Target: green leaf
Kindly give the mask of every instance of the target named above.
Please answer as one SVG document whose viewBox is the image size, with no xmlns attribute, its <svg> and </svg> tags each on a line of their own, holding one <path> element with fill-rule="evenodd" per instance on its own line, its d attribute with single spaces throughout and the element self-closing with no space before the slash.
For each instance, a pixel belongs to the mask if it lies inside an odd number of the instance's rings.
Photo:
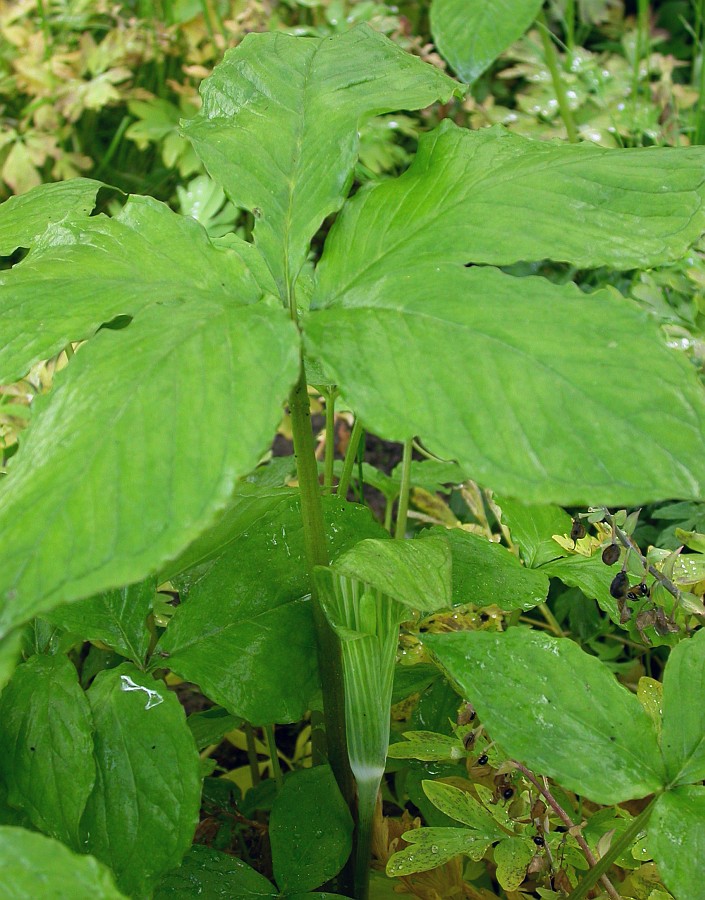
<svg viewBox="0 0 705 900">
<path fill-rule="evenodd" d="M 505 633 L 469 632 L 425 636 L 424 642 L 475 707 L 490 735 L 510 755 L 539 773 L 556 778 L 564 787 L 607 805 L 642 797 L 659 789 L 665 782 L 665 772 L 653 725 L 636 697 L 619 684 L 605 666 L 568 639 L 556 639 L 518 626 Z"/>
<path fill-rule="evenodd" d="M 38 398 L 36 417 L 19 454 L 13 458 L 4 481 L 0 531 L 7 536 L 0 547 L 0 633 L 56 605 L 140 580 L 177 554 L 208 526 L 232 494 L 235 479 L 250 470 L 269 441 L 281 414 L 281 404 L 296 375 L 298 363 L 295 330 L 284 311 L 259 305 L 246 307 L 194 304 L 175 299 L 146 309 L 123 331 L 103 330 L 78 352 L 49 395 Z M 218 372 L 218 378 L 204 378 L 206 371 Z"/>
<path fill-rule="evenodd" d="M 0 831 L 0 869 L 2 873 L 2 887 L 0 893 L 8 900 L 18 900 L 22 898 L 41 898 L 45 900 L 126 900 L 125 896 L 116 889 L 111 872 L 91 856 L 81 855 L 72 852 L 59 841 L 19 828 L 1 826 Z"/>
<path fill-rule="evenodd" d="M 610 619 L 616 623 L 620 623 L 620 615 L 616 600 L 611 595 L 609 591 L 610 584 L 616 573 L 602 562 L 600 553 L 590 557 L 584 557 L 578 554 L 554 560 L 541 566 L 541 571 L 550 577 L 554 577 L 571 587 L 576 587 L 587 597 L 596 600 L 600 608 L 609 615 Z"/>
<path fill-rule="evenodd" d="M 496 501 L 501 510 L 503 523 L 509 527 L 512 540 L 518 544 L 523 562 L 530 567 L 537 567 L 563 555 L 564 551 L 551 537 L 555 534 L 569 534 L 571 527 L 571 517 L 560 507 L 548 505 L 527 505 L 506 497 L 495 497 Z"/>
<path fill-rule="evenodd" d="M 84 178 L 77 178 L 66 181 L 40 185 L 20 195 L 11 197 L 0 205 L 0 256 L 9 256 L 19 247 L 28 248 L 32 246 L 36 238 L 44 232 L 48 225 L 58 222 L 70 215 L 81 215 L 87 218 L 94 206 L 97 193 L 102 186 L 100 182 Z"/>
<path fill-rule="evenodd" d="M 542 0 L 496 0 L 491 4 L 476 0 L 433 0 L 430 11 L 431 30 L 436 47 L 464 82 L 471 83 L 477 79 L 506 48 L 519 39 L 535 19 L 542 5 Z"/>
<path fill-rule="evenodd" d="M 199 115 L 182 126 L 212 178 L 223 186 L 234 204 L 252 211 L 256 217 L 255 240 L 268 262 L 283 293 L 288 280 L 296 278 L 306 258 L 309 243 L 326 216 L 340 207 L 348 191 L 358 151 L 360 125 L 371 116 L 400 109 L 417 109 L 462 93 L 461 87 L 437 69 L 408 54 L 366 25 L 328 38 L 300 38 L 281 33 L 251 34 L 219 64 L 202 88 L 203 107 Z"/>
<path fill-rule="evenodd" d="M 663 701 L 662 748 L 669 777 L 672 783 L 681 784 L 705 780 L 705 710 L 702 700 L 705 690 L 705 630 L 700 629 L 693 637 L 683 640 L 671 651 L 663 678 Z"/>
<path fill-rule="evenodd" d="M 143 667 L 151 638 L 145 621 L 151 611 L 156 591 L 156 583 L 153 577 L 144 581 L 100 594 L 71 604 L 61 606 L 47 615 L 48 621 L 77 635 L 88 641 L 99 641 L 132 661 L 139 667 Z"/>
<path fill-rule="evenodd" d="M 538 277 L 515 278 L 491 268 L 440 266 L 426 272 L 398 274 L 337 299 L 332 306 L 312 312 L 305 325 L 309 351 L 320 357 L 342 388 L 346 399 L 372 431 L 396 441 L 420 434 L 443 456 L 452 456 L 478 483 L 532 502 L 586 505 L 597 503 L 638 505 L 665 496 L 700 496 L 705 488 L 705 395 L 688 361 L 666 347 L 657 325 L 631 305 L 602 291 L 587 296 L 572 285 L 554 285 Z M 616 434 L 630 453 L 614 453 Z M 624 359 L 630 359 L 630 380 L 623 379 Z M 454 366 L 442 348 L 453 347 Z"/>
<path fill-rule="evenodd" d="M 534 855 L 535 848 L 529 838 L 513 837 L 501 841 L 494 849 L 494 860 L 497 866 L 496 876 L 499 883 L 506 891 L 516 891 L 526 878 L 527 868 Z"/>
<path fill-rule="evenodd" d="M 0 697 L 0 777 L 6 782 L 8 803 L 25 812 L 36 828 L 76 849 L 80 848 L 79 823 L 96 778 L 93 754 L 92 721 L 89 705 L 79 685 L 76 669 L 65 656 L 44 656 L 36 655 L 18 667 Z"/>
<path fill-rule="evenodd" d="M 451 607 L 451 552 L 443 528 L 442 533 L 412 541 L 392 541 L 385 539 L 370 539 L 359 542 L 336 561 L 334 568 L 341 575 L 356 579 L 408 606 L 426 611 L 445 609 Z"/>
<path fill-rule="evenodd" d="M 0 692 L 10 679 L 20 659 L 20 651 L 23 639 L 23 634 L 20 629 L 0 639 Z"/>
<path fill-rule="evenodd" d="M 433 528 L 432 533 L 444 532 L 450 545 L 453 565 L 453 605 L 472 604 L 478 606 L 497 605 L 501 610 L 530 609 L 545 601 L 550 583 L 543 573 L 522 566 L 517 557 L 504 547 L 488 540 L 483 536 L 459 529 L 447 529 Z"/>
<path fill-rule="evenodd" d="M 492 841 L 505 837 L 507 833 L 499 828 L 491 814 L 473 797 L 468 793 L 445 783 L 426 780 L 422 783 L 424 792 L 430 801 L 447 816 L 479 832 L 478 836 L 484 838 L 488 841 Z"/>
<path fill-rule="evenodd" d="M 193 735 L 199 751 L 212 744 L 218 744 L 228 732 L 238 728 L 242 725 L 242 718 L 230 715 L 225 709 L 216 706 L 188 716 L 187 723 Z"/>
<path fill-rule="evenodd" d="M 403 838 L 409 845 L 391 856 L 386 867 L 386 875 L 400 877 L 437 868 L 462 853 L 474 860 L 481 859 L 491 842 L 467 829 L 444 827 L 424 827 L 403 833 Z"/>
<path fill-rule="evenodd" d="M 425 731 L 409 731 L 402 734 L 407 740 L 390 745 L 387 752 L 388 757 L 394 759 L 416 759 L 426 761 L 445 759 L 457 760 L 465 757 L 465 753 L 459 738 Z"/>
<path fill-rule="evenodd" d="M 324 765 L 313 768 L 298 770 L 288 775 L 273 804 L 269 828 L 274 876 L 279 888 L 284 892 L 310 890 L 319 886 L 337 874 L 351 853 L 353 822 L 329 766 Z"/>
<path fill-rule="evenodd" d="M 702 896 L 703 877 L 702 862 L 705 853 L 705 830 L 702 825 L 705 820 L 705 789 L 701 786 L 680 786 L 658 798 L 649 823 L 648 834 L 649 848 L 665 885 L 672 894 L 680 900 L 687 900 Z"/>
<path fill-rule="evenodd" d="M 191 900 L 196 896 L 202 896 L 211 900 L 226 900 L 256 898 L 274 900 L 280 895 L 269 881 L 241 860 L 233 856 L 202 845 L 194 845 L 185 856 L 181 866 L 164 876 L 158 884 L 154 893 L 154 900 Z"/>
<path fill-rule="evenodd" d="M 88 691 L 95 724 L 96 785 L 89 799 L 81 825 L 85 849 L 113 868 L 120 888 L 131 896 L 144 897 L 163 874 L 178 865 L 191 843 L 198 818 L 201 790 L 199 757 L 178 698 L 165 685 L 127 664 L 99 674 Z"/>
<path fill-rule="evenodd" d="M 133 196 L 115 219 L 101 215 L 87 219 L 77 214 L 49 226 L 28 256 L 10 270 L 0 272 L 2 347 L 0 351 L 0 383 L 6 383 L 24 374 L 32 363 L 61 351 L 69 342 L 90 338 L 102 324 L 120 316 L 136 316 L 143 308 L 156 304 L 171 305 L 180 303 L 203 304 L 245 305 L 257 301 L 264 292 L 248 266 L 247 257 L 233 249 L 216 248 L 196 220 L 174 214 L 165 204 L 148 197 Z"/>
<path fill-rule="evenodd" d="M 427 303 L 440 294 L 445 299 L 447 292 L 426 282 L 438 264 L 486 263 L 500 265 L 546 258 L 574 263 L 577 267 L 609 266 L 623 269 L 651 266 L 679 259 L 705 228 L 705 147 L 610 150 L 587 144 L 533 141 L 497 127 L 472 131 L 455 126 L 448 118 L 434 131 L 421 137 L 415 161 L 403 175 L 360 193 L 348 203 L 330 233 L 318 271 L 319 278 L 312 306 L 328 306 L 335 300 L 353 301 L 370 291 L 379 294 L 389 273 L 405 271 L 424 282 Z"/>
<path fill-rule="evenodd" d="M 206 695 L 229 710 L 255 724 L 296 721 L 304 714 L 318 685 L 315 633 L 308 596 L 311 590 L 305 560 L 301 514 L 298 499 L 290 494 L 268 514 L 255 520 L 232 540 L 214 563 L 192 577 L 187 599 L 177 610 L 158 645 L 154 659 L 165 653 L 170 669 L 189 681 L 197 682 Z M 329 549 L 333 558 L 362 538 L 384 533 L 366 509 L 326 497 L 324 507 L 328 527 Z"/>
</svg>

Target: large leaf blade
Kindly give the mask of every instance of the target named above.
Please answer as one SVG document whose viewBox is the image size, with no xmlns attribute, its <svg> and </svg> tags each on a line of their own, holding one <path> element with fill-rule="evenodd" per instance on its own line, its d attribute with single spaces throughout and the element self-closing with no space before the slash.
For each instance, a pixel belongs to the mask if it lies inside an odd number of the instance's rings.
<svg viewBox="0 0 705 900">
<path fill-rule="evenodd" d="M 701 497 L 705 486 L 705 393 L 685 359 L 666 348 L 657 326 L 632 306 L 601 292 L 587 296 L 571 285 L 555 286 L 540 278 L 515 278 L 491 268 L 442 266 L 389 276 L 361 293 L 349 293 L 329 307 L 312 312 L 305 325 L 308 347 L 342 387 L 346 399 L 371 429 L 391 440 L 404 440 L 416 434 L 431 442 L 440 456 L 453 459 L 477 482 L 528 502 L 586 505 L 595 503 L 639 505 L 663 497 Z M 630 378 L 623 378 L 625 361 L 629 360 Z M 615 441 L 630 451 L 616 452 Z"/>
<path fill-rule="evenodd" d="M 49 224 L 61 221 L 65 216 L 80 214 L 87 217 L 93 208 L 98 190 L 102 186 L 100 182 L 85 178 L 76 178 L 61 182 L 40 185 L 23 194 L 11 197 L 0 205 L 0 256 L 10 255 L 19 247 L 29 248 L 46 229 Z"/>
<path fill-rule="evenodd" d="M 295 278 L 305 259 L 308 244 L 326 216 L 340 207 L 346 194 L 357 154 L 359 125 L 365 118 L 391 110 L 420 108 L 460 92 L 459 85 L 439 71 L 404 52 L 366 25 L 330 38 L 301 38 L 278 33 L 247 35 L 237 49 L 229 53 L 202 87 L 202 113 L 182 126 L 211 175 L 235 202 L 256 215 L 255 240 L 267 259 L 284 296 L 287 281 Z"/>
<path fill-rule="evenodd" d="M 683 785 L 665 793 L 657 801 L 648 826 L 648 842 L 650 850 L 665 884 L 675 897 L 684 900 L 702 895 L 702 860 L 705 853 L 705 830 L 702 825 L 705 820 L 705 789 L 701 786 L 687 786 Z"/>
<path fill-rule="evenodd" d="M 36 655 L 18 667 L 0 699 L 0 774 L 7 788 L 9 803 L 27 814 L 33 825 L 45 833 L 79 850 L 79 823 L 95 781 L 92 732 L 93 726 L 89 705 L 79 684 L 76 669 L 64 655 L 46 656 Z"/>
<path fill-rule="evenodd" d="M 636 697 L 620 686 L 606 667 L 567 639 L 560 640 L 522 628 L 512 628 L 507 633 L 470 632 L 426 636 L 424 641 L 473 705 L 492 738 L 510 755 L 540 773 L 556 778 L 563 786 L 605 805 L 648 795 L 665 785 L 665 772 L 653 725 Z"/>
<path fill-rule="evenodd" d="M 662 746 L 669 774 L 673 780 L 680 784 L 700 781 L 705 778 L 705 711 L 702 700 L 705 689 L 705 630 L 700 630 L 690 639 L 681 641 L 671 652 L 663 678 L 663 713 Z"/>
<path fill-rule="evenodd" d="M 361 295 L 394 271 L 435 266 L 442 262 L 504 264 L 548 258 L 586 267 L 604 265 L 623 269 L 655 265 L 680 258 L 705 227 L 705 149 L 700 147 L 609 150 L 592 146 L 533 141 L 497 128 L 466 131 L 445 120 L 434 132 L 421 137 L 415 161 L 403 175 L 357 195 L 348 204 L 331 231 L 322 257 L 313 305 L 329 305 L 336 297 Z"/>
<path fill-rule="evenodd" d="M 241 307 L 174 302 L 149 306 L 125 330 L 104 330 L 80 350 L 49 396 L 39 398 L 36 419 L 2 486 L 0 529 L 5 537 L 0 548 L 0 633 L 53 606 L 145 578 L 195 539 L 230 499 L 236 479 L 253 468 L 281 416 L 281 404 L 299 369 L 296 332 L 283 310 L 256 305 Z M 218 378 L 203 378 L 208 370 L 220 373 Z"/>
<path fill-rule="evenodd" d="M 120 888 L 131 896 L 145 896 L 163 874 L 178 865 L 191 843 L 198 818 L 201 793 L 200 761 L 194 741 L 177 698 L 166 686 L 126 663 L 115 669 L 99 674 L 88 692 L 95 723 L 95 752 L 97 779 L 81 824 L 85 849 L 113 868 Z"/>
<path fill-rule="evenodd" d="M 166 205 L 147 197 L 132 196 L 118 216 L 87 218 L 77 213 L 48 226 L 26 259 L 9 270 L 0 273 L 1 296 L 0 317 L 4 345 L 0 349 L 0 384 L 23 375 L 32 363 L 55 354 L 70 342 L 90 338 L 101 324 L 119 316 L 135 316 L 147 305 L 186 299 L 192 303 L 252 304 L 264 293 L 255 260 L 249 265 L 254 248 L 234 238 L 228 247 L 216 247 L 196 220 L 174 214 Z"/>
<path fill-rule="evenodd" d="M 431 31 L 436 45 L 442 55 L 465 82 L 472 83 L 487 69 L 497 56 L 524 33 L 536 17 L 542 5 L 542 0 L 496 0 L 491 4 L 478 0 L 433 0 L 430 12 Z"/>
<path fill-rule="evenodd" d="M 264 516 L 248 524 L 245 531 L 238 531 L 215 560 L 185 577 L 190 584 L 186 598 L 173 617 L 156 650 L 156 658 L 165 657 L 170 669 L 189 681 L 196 682 L 208 697 L 256 725 L 296 721 L 304 714 L 319 683 L 316 656 L 316 640 L 309 598 L 310 584 L 305 557 L 299 498 L 286 493 L 282 502 L 277 504 Z M 362 538 L 379 536 L 383 532 L 366 509 L 324 497 L 324 510 L 332 559 Z"/>
<path fill-rule="evenodd" d="M 116 889 L 111 872 L 93 857 L 72 852 L 59 841 L 20 828 L 4 826 L 0 828 L 0 866 L 3 874 L 2 893 L 7 898 L 28 898 L 51 897 L 57 900 L 126 900 L 125 895 Z"/>
</svg>

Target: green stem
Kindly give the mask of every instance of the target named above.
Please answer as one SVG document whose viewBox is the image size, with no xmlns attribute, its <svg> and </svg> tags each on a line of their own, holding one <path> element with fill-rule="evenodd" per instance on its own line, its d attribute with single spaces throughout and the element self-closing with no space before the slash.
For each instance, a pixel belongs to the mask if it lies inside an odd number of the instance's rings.
<svg viewBox="0 0 705 900">
<path fill-rule="evenodd" d="M 249 723 L 245 723 L 243 729 L 245 733 L 248 762 L 250 770 L 252 783 L 253 787 L 260 783 L 260 776 L 258 760 L 257 756 L 254 731 L 252 727 Z"/>
<path fill-rule="evenodd" d="M 644 830 L 652 813 L 657 797 L 654 797 L 644 810 L 635 818 L 617 840 L 613 842 L 607 852 L 581 881 L 577 887 L 569 896 L 568 900 L 583 900 L 601 877 L 606 874 L 611 866 L 634 841 L 640 832 Z"/>
<path fill-rule="evenodd" d="M 557 55 L 543 10 L 541 10 L 536 20 L 538 24 L 544 51 L 545 60 L 550 73 L 559 108 L 560 114 L 566 129 L 568 140 L 572 143 L 578 143 L 578 134 L 569 104 L 564 84 L 562 80 Z"/>
<path fill-rule="evenodd" d="M 387 497 L 385 502 L 384 523 L 384 527 L 387 532 L 391 534 L 392 528 L 393 514 L 393 510 L 394 500 Z"/>
<path fill-rule="evenodd" d="M 359 446 L 363 431 L 363 427 L 360 419 L 356 417 L 350 437 L 344 461 L 343 469 L 337 490 L 337 496 L 345 500 L 349 488 L 353 469 L 356 459 Z"/>
<path fill-rule="evenodd" d="M 283 785 L 283 779 L 276 743 L 274 729 L 274 725 L 265 725 L 264 730 L 271 762 L 273 776 L 277 786 L 277 790 L 280 790 Z"/>
<path fill-rule="evenodd" d="M 698 19 L 697 40 L 693 41 L 697 49 L 694 49 L 694 68 L 698 50 L 699 50 L 700 62 L 698 85 L 699 92 L 696 110 L 695 130 L 693 139 L 694 143 L 700 145 L 705 143 L 705 48 L 704 44 L 705 38 L 705 0 L 700 0 L 697 10 L 699 14 Z"/>
<path fill-rule="evenodd" d="M 546 603 L 540 603 L 538 608 L 553 632 L 558 637 L 564 637 L 564 633 L 559 623 Z"/>
<path fill-rule="evenodd" d="M 334 473 L 335 437 L 335 388 L 331 388 L 331 392 L 325 396 L 326 406 L 325 412 L 326 416 L 325 449 L 324 472 L 324 493 L 331 493 Z"/>
<path fill-rule="evenodd" d="M 99 163 L 92 174 L 94 178 L 98 178 L 111 161 L 120 144 L 125 132 L 131 121 L 131 117 L 126 115 L 122 119 L 112 138 L 108 147 L 104 154 L 103 154 Z"/>
<path fill-rule="evenodd" d="M 571 55 L 573 54 L 575 45 L 575 0 L 567 0 L 565 11 L 565 22 L 566 45 Z"/>
<path fill-rule="evenodd" d="M 396 524 L 394 537 L 397 539 L 404 539 L 406 532 L 409 499 L 412 452 L 412 439 L 408 439 L 403 446 L 403 452 L 400 490 Z"/>
<path fill-rule="evenodd" d="M 355 797 L 354 782 L 348 758 L 345 717 L 345 698 L 341 649 L 339 641 L 329 624 L 321 607 L 312 575 L 315 566 L 327 566 L 329 562 L 317 463 L 310 417 L 310 406 L 304 362 L 301 358 L 299 379 L 288 397 L 299 487 L 305 553 L 310 577 L 313 617 L 317 636 L 319 669 L 321 676 L 328 759 L 345 802 L 355 819 Z M 321 762 L 321 753 L 312 741 L 313 765 Z M 341 872 L 341 881 L 345 882 L 352 874 Z M 341 883 L 341 889 L 345 893 L 346 884 Z"/>
</svg>

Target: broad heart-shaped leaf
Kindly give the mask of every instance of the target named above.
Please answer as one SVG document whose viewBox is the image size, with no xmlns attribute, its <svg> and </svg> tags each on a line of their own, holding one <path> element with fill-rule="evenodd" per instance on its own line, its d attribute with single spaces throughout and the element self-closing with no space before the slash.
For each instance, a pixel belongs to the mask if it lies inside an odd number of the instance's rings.
<svg viewBox="0 0 705 900">
<path fill-rule="evenodd" d="M 432 528 L 432 534 L 444 533 L 451 549 L 453 572 L 453 605 L 472 603 L 477 606 L 497 605 L 502 610 L 531 609 L 544 601 L 548 593 L 549 579 L 542 573 L 522 566 L 518 559 L 503 546 L 489 541 L 483 536 L 471 533 L 458 528 L 446 530 L 441 527 Z"/>
<path fill-rule="evenodd" d="M 249 34 L 235 50 L 230 51 L 202 87 L 202 112 L 182 126 L 213 179 L 222 185 L 235 204 L 253 211 L 256 218 L 255 240 L 268 262 L 284 296 L 286 283 L 297 276 L 307 254 L 309 242 L 327 215 L 339 208 L 348 190 L 358 150 L 360 124 L 369 117 L 394 110 L 420 108 L 463 92 L 461 87 L 437 69 L 420 61 L 365 25 L 345 33 L 327 38 L 300 38 L 279 33 Z"/>
<path fill-rule="evenodd" d="M 0 351 L 0 384 L 23 375 L 32 363 L 61 351 L 68 342 L 89 338 L 101 324 L 121 315 L 136 316 L 143 307 L 160 302 L 250 304 L 264 294 L 254 261 L 251 265 L 254 248 L 241 241 L 226 248 L 216 248 L 197 221 L 173 213 L 167 206 L 149 197 L 132 197 L 117 217 L 84 218 L 77 214 L 48 227 L 26 259 L 8 271 L 0 272 L 0 329 L 4 337 Z"/>
<path fill-rule="evenodd" d="M 434 267 L 440 262 L 506 264 L 547 258 L 566 261 L 584 267 L 605 265 L 620 269 L 654 265 L 678 259 L 705 228 L 705 147 L 608 150 L 593 145 L 532 141 L 497 127 L 475 131 L 460 129 L 447 118 L 435 131 L 421 137 L 414 162 L 404 175 L 357 194 L 346 206 L 327 238 L 313 306 L 329 305 L 336 297 L 356 298 L 371 290 L 379 292 L 379 282 L 394 272 L 419 266 Z M 436 292 L 436 286 L 426 283 L 429 295 Z"/>
<path fill-rule="evenodd" d="M 318 887 L 338 873 L 351 853 L 353 822 L 329 765 L 295 771 L 288 775 L 273 804 L 269 826 L 274 876 L 282 892 L 305 891 Z"/>
<path fill-rule="evenodd" d="M 702 896 L 703 882 L 702 860 L 705 856 L 705 789 L 701 786 L 687 786 L 683 785 L 665 793 L 658 799 L 648 825 L 648 846 L 666 887 L 679 900 L 691 900 Z"/>
<path fill-rule="evenodd" d="M 495 501 L 501 510 L 502 522 L 509 527 L 512 539 L 518 546 L 523 560 L 528 567 L 535 567 L 563 556 L 565 552 L 552 537 L 555 534 L 569 534 L 571 527 L 571 517 L 560 507 L 549 505 L 525 505 L 509 498 L 495 497 Z"/>
<path fill-rule="evenodd" d="M 703 703 L 705 688 L 705 630 L 700 630 L 692 638 L 682 641 L 671 651 L 663 678 L 663 703 L 662 748 L 669 776 L 677 784 L 701 781 L 705 778 L 705 707 Z"/>
<path fill-rule="evenodd" d="M 306 569 L 299 499 L 287 491 L 284 502 L 273 507 L 268 514 L 250 523 L 244 531 L 238 529 L 215 562 L 184 577 L 190 583 L 187 598 L 175 613 L 155 652 L 155 664 L 165 655 L 168 667 L 186 680 L 196 682 L 208 697 L 254 724 L 296 721 L 305 712 L 318 685 L 315 633 L 309 600 L 310 584 Z M 324 497 L 324 513 L 327 521 L 330 557 L 334 558 L 361 539 L 385 533 L 365 508 Z"/>
<path fill-rule="evenodd" d="M 8 803 L 25 812 L 36 828 L 79 850 L 79 823 L 95 781 L 95 764 L 93 758 L 92 718 L 88 702 L 79 684 L 76 669 L 64 655 L 47 656 L 35 655 L 19 666 L 0 697 L 0 777 L 6 783 Z"/>
<path fill-rule="evenodd" d="M 147 307 L 125 330 L 104 330 L 80 349 L 49 395 L 38 399 L 36 419 L 2 486 L 0 565 L 0 633 L 62 602 L 78 599 L 144 578 L 194 540 L 230 498 L 237 478 L 250 470 L 269 441 L 281 414 L 281 404 L 296 376 L 298 364 L 295 329 L 283 309 L 274 309 L 258 304 L 240 307 L 175 300 Z"/>
<path fill-rule="evenodd" d="M 97 779 L 81 824 L 84 848 L 114 869 L 119 887 L 134 898 L 147 897 L 160 876 L 180 863 L 191 842 L 198 819 L 201 791 L 200 762 L 194 741 L 177 698 L 165 685 L 126 663 L 119 667 L 99 674 L 88 692 L 95 724 L 95 752 Z"/>
<path fill-rule="evenodd" d="M 145 620 L 151 611 L 156 591 L 155 578 L 149 578 L 144 581 L 102 593 L 71 604 L 62 605 L 47 615 L 47 620 L 86 640 L 102 642 L 118 653 L 134 662 L 139 667 L 143 666 L 150 642 L 150 634 Z"/>
<path fill-rule="evenodd" d="M 471 83 L 479 77 L 501 53 L 522 35 L 535 19 L 542 5 L 542 0 L 493 0 L 492 4 L 480 0 L 432 0 L 430 15 L 431 30 L 436 47 L 463 81 Z"/>
<path fill-rule="evenodd" d="M 665 784 L 665 771 L 652 723 L 636 697 L 623 688 L 597 658 L 588 655 L 569 639 L 556 639 L 518 626 L 505 633 L 469 632 L 425 636 L 424 642 L 475 708 L 493 740 L 497 741 L 507 753 L 540 773 L 556 778 L 563 786 L 600 803 L 609 805 L 651 794 Z"/>
<path fill-rule="evenodd" d="M 193 900 L 197 895 L 209 900 L 232 900 L 236 898 L 243 900 L 253 900 L 257 898 L 264 900 L 274 900 L 281 895 L 267 879 L 240 859 L 203 845 L 194 845 L 186 855 L 180 867 L 166 874 L 158 884 L 155 890 L 153 900 Z"/>
<path fill-rule="evenodd" d="M 8 900 L 20 900 L 24 898 L 42 898 L 54 900 L 127 900 L 124 894 L 116 889 L 111 872 L 93 857 L 74 853 L 58 841 L 21 828 L 0 826 L 0 869 L 2 873 L 1 895 Z"/>
<path fill-rule="evenodd" d="M 479 483 L 529 502 L 587 505 L 595 503 L 636 505 L 664 497 L 700 497 L 705 489 L 705 394 L 687 361 L 665 346 L 658 327 L 635 308 L 603 291 L 586 296 L 573 285 L 554 285 L 539 277 L 515 278 L 489 267 L 440 266 L 394 275 L 338 298 L 331 306 L 311 312 L 306 322 L 307 347 L 332 372 L 345 397 L 371 430 L 389 439 L 403 440 L 415 434 L 426 438 L 440 455 L 454 458 Z M 622 377 L 628 359 L 631 378 Z"/>
<path fill-rule="evenodd" d="M 23 637 L 22 630 L 18 630 L 0 639 L 0 692 L 9 680 L 20 658 L 20 653 Z"/>
<path fill-rule="evenodd" d="M 40 185 L 22 195 L 10 197 L 6 202 L 0 204 L 0 256 L 10 255 L 19 247 L 28 248 L 32 246 L 36 238 L 43 233 L 49 224 L 59 222 L 70 214 L 81 214 L 87 218 L 93 208 L 98 190 L 102 186 L 101 182 L 83 178 L 76 178 L 67 181 Z"/>
<path fill-rule="evenodd" d="M 452 557 L 442 528 L 438 534 L 413 541 L 395 541 L 372 539 L 362 541 L 346 552 L 335 564 L 336 573 L 358 580 L 407 606 L 425 611 L 437 611 L 451 606 Z"/>
</svg>

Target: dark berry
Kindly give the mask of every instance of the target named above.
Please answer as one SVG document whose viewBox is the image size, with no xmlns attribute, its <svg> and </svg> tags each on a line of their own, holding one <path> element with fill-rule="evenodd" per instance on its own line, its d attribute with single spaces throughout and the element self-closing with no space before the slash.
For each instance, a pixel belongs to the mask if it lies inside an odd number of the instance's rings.
<svg viewBox="0 0 705 900">
<path fill-rule="evenodd" d="M 620 559 L 620 550 L 618 545 L 614 543 L 610 543 L 602 552 L 602 560 L 605 565 L 610 566 L 614 565 Z"/>
</svg>

